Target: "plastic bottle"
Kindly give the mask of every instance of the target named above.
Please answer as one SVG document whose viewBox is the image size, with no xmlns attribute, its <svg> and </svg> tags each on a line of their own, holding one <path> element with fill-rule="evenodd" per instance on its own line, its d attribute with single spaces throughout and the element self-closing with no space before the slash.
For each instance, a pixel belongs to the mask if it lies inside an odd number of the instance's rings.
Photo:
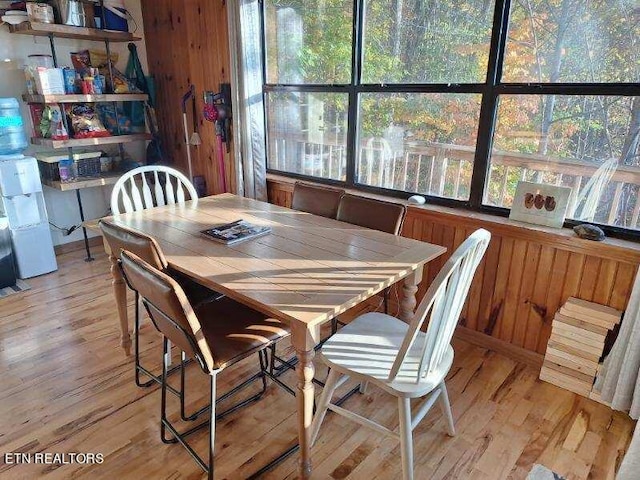
<svg viewBox="0 0 640 480">
<path fill-rule="evenodd" d="M 23 121 L 20 113 L 18 101 L 14 98 L 0 98 L 0 155 L 9 155 L 18 153 L 27 147 L 28 143 L 24 129 Z"/>
</svg>

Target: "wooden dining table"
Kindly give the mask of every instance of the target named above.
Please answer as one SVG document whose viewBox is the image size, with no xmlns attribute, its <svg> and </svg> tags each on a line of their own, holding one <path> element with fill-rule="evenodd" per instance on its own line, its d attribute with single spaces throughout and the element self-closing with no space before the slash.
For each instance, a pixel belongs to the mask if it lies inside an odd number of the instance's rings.
<svg viewBox="0 0 640 480">
<path fill-rule="evenodd" d="M 188 275 L 203 285 L 275 318 L 288 322 L 292 332 L 291 342 L 298 358 L 296 395 L 300 452 L 300 478 L 309 478 L 312 470 L 310 454 L 310 432 L 314 401 L 314 348 L 319 342 L 321 325 L 397 282 L 403 281 L 400 317 L 406 321 L 411 321 L 416 305 L 416 296 L 424 265 L 446 252 L 444 247 L 389 234 L 230 194 L 222 194 L 177 205 L 164 206 L 113 217 L 114 222 L 154 237 L 162 248 L 171 267 Z M 199 232 L 213 226 L 240 220 L 271 227 L 270 234 L 232 245 L 220 244 L 205 237 Z M 117 252 L 110 252 L 111 272 L 122 334 L 121 345 L 129 356 L 131 346 L 130 329 L 127 314 L 126 288 L 116 258 Z"/>
</svg>

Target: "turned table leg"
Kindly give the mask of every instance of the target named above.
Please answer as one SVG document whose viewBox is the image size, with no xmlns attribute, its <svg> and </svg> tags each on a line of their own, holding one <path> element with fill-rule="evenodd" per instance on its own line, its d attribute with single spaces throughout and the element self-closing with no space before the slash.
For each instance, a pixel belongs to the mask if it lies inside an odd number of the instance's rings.
<svg viewBox="0 0 640 480">
<path fill-rule="evenodd" d="M 111 271 L 113 288 L 119 319 L 121 331 L 121 345 L 128 357 L 131 353 L 131 340 L 128 321 L 127 308 L 127 304 L 126 285 L 116 257 L 110 254 L 109 258 L 111 263 Z"/>
<path fill-rule="evenodd" d="M 313 380 L 315 372 L 313 361 L 315 354 L 314 348 L 317 343 L 318 329 L 309 330 L 305 325 L 296 326 L 292 324 L 292 343 L 295 349 L 298 360 L 296 371 L 298 379 L 296 393 L 296 397 L 298 412 L 298 429 L 300 450 L 299 479 L 307 479 L 311 477 L 312 468 L 310 454 L 310 441 L 314 402 L 314 387 Z"/>
<path fill-rule="evenodd" d="M 416 295 L 418 290 L 418 286 L 422 279 L 422 275 L 423 269 L 420 267 L 404 279 L 403 286 L 403 296 L 400 305 L 400 319 L 408 323 L 412 321 L 417 303 Z"/>
</svg>

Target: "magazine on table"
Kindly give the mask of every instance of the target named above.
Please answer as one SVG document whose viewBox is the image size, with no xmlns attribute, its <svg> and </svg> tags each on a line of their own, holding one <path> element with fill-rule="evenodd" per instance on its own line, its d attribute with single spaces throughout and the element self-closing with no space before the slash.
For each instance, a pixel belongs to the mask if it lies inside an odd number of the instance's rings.
<svg viewBox="0 0 640 480">
<path fill-rule="evenodd" d="M 234 222 L 209 228 L 200 232 L 215 242 L 217 242 L 229 245 L 261 236 L 271 232 L 271 227 L 252 224 L 241 219 Z"/>
</svg>

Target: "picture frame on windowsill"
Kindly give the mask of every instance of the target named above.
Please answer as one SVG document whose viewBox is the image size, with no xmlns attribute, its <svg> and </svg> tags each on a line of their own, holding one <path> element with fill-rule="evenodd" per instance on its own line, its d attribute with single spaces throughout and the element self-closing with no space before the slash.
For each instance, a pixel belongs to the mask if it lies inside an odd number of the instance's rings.
<svg viewBox="0 0 640 480">
<path fill-rule="evenodd" d="M 557 186 L 531 182 L 519 181 L 516 190 L 509 218 L 513 220 L 556 228 L 562 228 L 564 223 L 572 189 L 569 187 Z"/>
</svg>

